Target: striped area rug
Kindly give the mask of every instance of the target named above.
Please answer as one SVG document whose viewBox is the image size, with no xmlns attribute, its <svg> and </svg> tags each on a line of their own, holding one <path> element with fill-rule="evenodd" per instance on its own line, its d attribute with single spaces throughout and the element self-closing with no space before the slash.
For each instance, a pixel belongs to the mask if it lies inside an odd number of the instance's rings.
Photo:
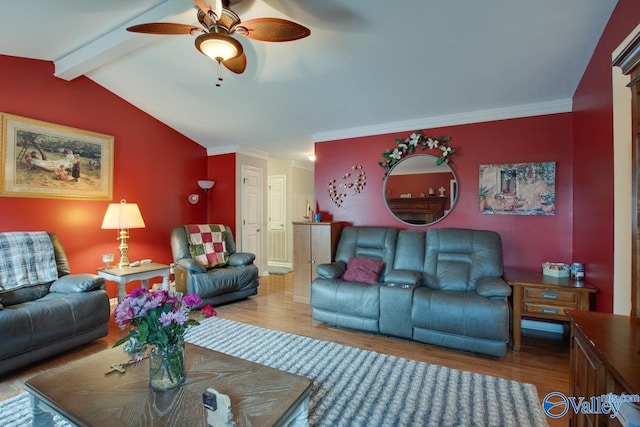
<svg viewBox="0 0 640 427">
<path fill-rule="evenodd" d="M 215 317 L 202 321 L 200 326 L 190 329 L 186 338 L 191 343 L 313 379 L 308 423 L 313 426 L 500 426 L 547 426 L 546 418 L 541 408 L 535 386 L 400 358 L 333 343 L 262 328 Z M 28 395 L 24 393 L 14 398 L 0 402 L 0 426 L 29 426 L 31 418 Z M 55 419 L 55 427 L 68 426 L 63 420 Z"/>
<path fill-rule="evenodd" d="M 187 340 L 192 343 L 309 378 L 314 381 L 309 411 L 309 424 L 314 426 L 546 426 L 547 422 L 539 401 L 535 386 L 400 358 L 333 343 L 262 328 L 218 318 L 210 318 L 188 332 Z"/>
</svg>

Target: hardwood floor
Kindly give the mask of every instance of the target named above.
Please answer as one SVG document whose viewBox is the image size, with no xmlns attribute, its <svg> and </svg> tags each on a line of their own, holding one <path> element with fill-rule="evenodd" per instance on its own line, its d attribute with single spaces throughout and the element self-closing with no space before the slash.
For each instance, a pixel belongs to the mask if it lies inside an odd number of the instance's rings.
<svg viewBox="0 0 640 427">
<path fill-rule="evenodd" d="M 375 351 L 463 370 L 534 384 L 541 400 L 548 392 L 557 391 L 568 394 L 569 388 L 569 338 L 557 339 L 524 336 L 520 353 L 509 350 L 505 358 L 494 358 L 474 355 L 399 339 L 350 330 L 329 327 L 325 324 L 312 320 L 310 306 L 293 301 L 292 273 L 262 277 L 258 295 L 242 301 L 216 308 L 218 316 L 246 323 Z M 23 383 L 31 376 L 109 347 L 127 332 L 120 331 L 112 320 L 108 336 L 73 351 L 34 365 L 8 376 L 0 377 L 0 400 L 7 399 L 23 392 Z M 551 427 L 568 425 L 568 416 L 558 420 L 547 419 Z"/>
</svg>

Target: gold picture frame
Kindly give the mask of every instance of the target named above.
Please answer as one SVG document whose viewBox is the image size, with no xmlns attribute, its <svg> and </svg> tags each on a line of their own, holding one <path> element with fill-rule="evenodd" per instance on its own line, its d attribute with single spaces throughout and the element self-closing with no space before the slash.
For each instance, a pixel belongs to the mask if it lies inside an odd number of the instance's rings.
<svg viewBox="0 0 640 427">
<path fill-rule="evenodd" d="M 0 113 L 1 129 L 0 196 L 9 197 L 52 198 L 98 200 L 111 200 L 113 188 L 113 151 L 114 137 L 107 135 L 10 114 Z"/>
</svg>

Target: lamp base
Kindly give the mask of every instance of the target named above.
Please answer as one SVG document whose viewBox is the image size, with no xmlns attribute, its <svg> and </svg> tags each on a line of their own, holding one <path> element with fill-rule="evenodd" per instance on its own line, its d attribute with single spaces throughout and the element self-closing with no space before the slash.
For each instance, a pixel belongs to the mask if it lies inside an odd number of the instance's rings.
<svg viewBox="0 0 640 427">
<path fill-rule="evenodd" d="M 119 250 L 120 252 L 120 259 L 118 263 L 118 267 L 129 267 L 130 263 L 128 256 L 129 247 L 126 240 L 129 236 L 128 231 L 124 229 L 121 229 L 118 239 L 120 240 Z"/>
</svg>

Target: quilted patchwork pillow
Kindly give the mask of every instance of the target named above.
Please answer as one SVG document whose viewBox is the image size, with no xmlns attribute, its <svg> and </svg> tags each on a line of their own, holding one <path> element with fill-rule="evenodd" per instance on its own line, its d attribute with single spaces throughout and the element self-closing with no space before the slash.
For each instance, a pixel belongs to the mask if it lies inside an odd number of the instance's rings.
<svg viewBox="0 0 640 427">
<path fill-rule="evenodd" d="M 192 258 L 202 265 L 207 268 L 226 265 L 229 259 L 229 255 L 226 248 L 225 239 L 226 230 L 224 225 L 206 224 L 202 225 L 185 225 L 189 246 L 189 250 Z"/>
</svg>

